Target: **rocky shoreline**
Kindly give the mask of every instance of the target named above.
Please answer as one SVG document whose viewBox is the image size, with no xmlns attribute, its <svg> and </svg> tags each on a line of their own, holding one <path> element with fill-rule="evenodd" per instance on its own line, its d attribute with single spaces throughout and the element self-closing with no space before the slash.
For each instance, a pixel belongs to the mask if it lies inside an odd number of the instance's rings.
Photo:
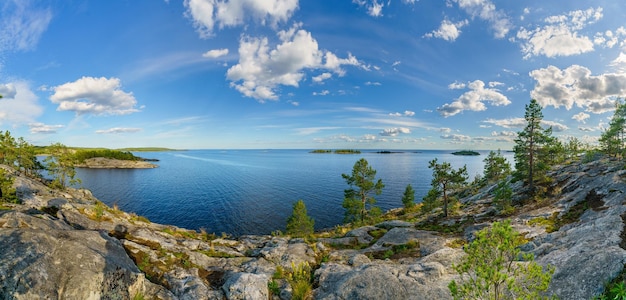
<svg viewBox="0 0 626 300">
<path fill-rule="evenodd" d="M 476 231 L 504 218 L 495 216 L 489 186 L 462 200 L 464 207 L 461 213 L 437 223 L 438 230 L 424 230 L 426 220 L 417 216 L 403 216 L 400 210 L 388 214 L 389 220 L 375 225 L 351 229 L 338 227 L 331 231 L 316 234 L 314 239 L 291 238 L 287 236 L 242 236 L 236 239 L 149 222 L 144 218 L 105 206 L 85 190 L 53 190 L 35 180 L 16 175 L 14 185 L 23 204 L 10 204 L 8 210 L 0 210 L 0 299 L 134 299 L 139 295 L 145 299 L 291 299 L 292 291 L 288 281 L 276 275 L 304 263 L 314 267 L 313 299 L 451 299 L 447 284 L 458 276 L 452 268 L 464 255 L 462 240 L 471 240 Z M 626 258 L 622 236 L 624 224 L 622 217 L 625 213 L 626 171 L 607 160 L 582 164 L 572 164 L 560 167 L 549 175 L 554 181 L 555 196 L 540 206 L 524 208 L 520 213 L 509 217 L 514 227 L 528 239 L 522 250 L 534 254 L 539 265 L 554 265 L 555 271 L 548 292 L 562 299 L 590 299 L 603 291 L 605 284 L 622 272 Z M 564 216 L 579 206 L 584 208 L 577 219 L 554 230 L 533 220 Z M 518 192 L 522 187 L 518 185 L 512 188 Z"/>
<path fill-rule="evenodd" d="M 75 167 L 82 168 L 107 169 L 147 169 L 156 168 L 159 166 L 150 162 L 155 160 L 139 160 L 135 161 L 131 160 L 121 160 L 108 158 L 98 157 L 94 158 L 86 159 L 84 163 L 78 164 Z"/>
</svg>

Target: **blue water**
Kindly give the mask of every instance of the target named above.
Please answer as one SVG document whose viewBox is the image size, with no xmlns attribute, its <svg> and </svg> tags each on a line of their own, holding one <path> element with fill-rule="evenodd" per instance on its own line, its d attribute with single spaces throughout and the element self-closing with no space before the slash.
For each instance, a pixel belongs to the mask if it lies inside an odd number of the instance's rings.
<svg viewBox="0 0 626 300">
<path fill-rule="evenodd" d="M 316 229 L 332 227 L 342 222 L 344 210 L 342 206 L 343 192 L 348 187 L 341 175 L 350 173 L 355 162 L 361 158 L 367 159 L 385 185 L 383 193 L 376 197 L 378 206 L 385 210 L 402 206 L 401 197 L 407 184 L 411 184 L 416 192 L 416 199 L 420 200 L 430 188 L 432 173 L 427 163 L 434 158 L 451 163 L 454 169 L 466 165 L 471 179 L 483 170 L 483 160 L 488 152 L 482 151 L 482 156 L 456 156 L 447 151 L 409 151 L 391 154 L 380 154 L 366 150 L 357 155 L 313 154 L 305 150 L 194 150 L 171 152 L 135 153 L 143 157 L 159 159 L 159 168 L 131 170 L 76 169 L 83 187 L 91 190 L 95 196 L 108 205 L 116 204 L 124 211 L 133 212 L 146 217 L 152 221 L 192 229 L 205 228 L 208 232 L 225 233 L 237 236 L 244 234 L 268 234 L 275 230 L 284 230 L 287 218 L 291 213 L 293 203 L 299 199 L 304 200 L 310 216 L 314 217 Z M 512 153 L 505 153 L 505 157 L 512 163 Z"/>
</svg>

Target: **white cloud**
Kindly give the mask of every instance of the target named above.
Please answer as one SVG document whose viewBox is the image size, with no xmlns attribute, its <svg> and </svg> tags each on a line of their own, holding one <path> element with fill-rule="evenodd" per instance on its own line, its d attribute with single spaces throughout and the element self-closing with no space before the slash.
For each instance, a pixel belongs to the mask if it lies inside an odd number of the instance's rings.
<svg viewBox="0 0 626 300">
<path fill-rule="evenodd" d="M 523 128 L 527 125 L 527 121 L 523 118 L 510 118 L 508 119 L 487 119 L 481 122 L 491 124 L 506 128 Z M 551 126 L 554 132 L 558 132 L 563 131 L 569 129 L 566 125 L 553 121 L 542 120 L 541 125 L 544 129 Z"/>
<path fill-rule="evenodd" d="M 392 67 L 393 67 L 397 66 L 401 64 L 401 61 L 395 61 L 392 63 Z"/>
<path fill-rule="evenodd" d="M 210 50 L 204 53 L 202 56 L 206 58 L 212 58 L 212 59 L 227 55 L 229 52 L 229 50 L 225 48 L 223 49 L 216 49 Z"/>
<path fill-rule="evenodd" d="M 4 98 L 15 98 L 15 96 L 17 92 L 15 85 L 11 83 L 7 84 L 0 84 L 0 95 Z"/>
<path fill-rule="evenodd" d="M 389 113 L 390 116 L 397 117 L 403 117 L 401 116 L 407 117 L 411 117 L 415 115 L 415 112 L 407 110 L 403 113 L 397 112 L 393 113 Z"/>
<path fill-rule="evenodd" d="M 535 56 L 544 55 L 547 57 L 568 56 L 580 54 L 593 51 L 594 42 L 589 37 L 582 35 L 579 31 L 588 25 L 594 23 L 602 18 L 602 8 L 595 9 L 591 8 L 584 11 L 580 10 L 572 11 L 565 15 L 557 15 L 548 17 L 544 21 L 546 25 L 529 30 L 522 27 L 517 33 L 516 37 L 523 42 L 521 46 L 525 59 Z"/>
<path fill-rule="evenodd" d="M 186 8 L 186 16 L 192 19 L 197 30 L 201 37 L 206 38 L 212 36 L 216 25 L 220 28 L 227 27 L 232 27 L 245 24 L 247 19 L 252 19 L 264 25 L 268 22 L 270 26 L 275 26 L 280 22 L 286 22 L 293 14 L 298 7 L 298 0 L 185 0 L 184 5 Z"/>
<path fill-rule="evenodd" d="M 468 24 L 468 20 L 464 20 L 456 23 L 452 23 L 451 21 L 447 20 L 443 20 L 439 28 L 438 29 L 424 35 L 424 37 L 431 38 L 433 37 L 443 39 L 447 41 L 454 41 L 460 36 L 461 32 L 461 28 Z"/>
<path fill-rule="evenodd" d="M 379 133 L 379 135 L 384 136 L 396 136 L 400 134 L 407 134 L 411 133 L 410 129 L 409 128 L 405 128 L 401 127 L 399 128 L 395 128 L 385 129 Z"/>
<path fill-rule="evenodd" d="M 268 100 L 277 100 L 276 89 L 279 85 L 298 87 L 300 81 L 304 78 L 306 69 L 325 69 L 342 76 L 345 72 L 341 67 L 345 65 L 361 66 L 360 62 L 351 54 L 345 59 L 339 58 L 331 52 L 319 49 L 317 41 L 306 30 L 300 29 L 301 24 L 295 24 L 291 29 L 284 31 L 279 31 L 278 35 L 282 43 L 270 50 L 269 42 L 267 38 L 242 37 L 239 49 L 239 63 L 231 67 L 227 72 L 227 78 L 232 81 L 231 85 L 245 96 L 254 98 L 261 102 Z"/>
<path fill-rule="evenodd" d="M 458 5 L 474 18 L 478 18 L 487 21 L 491 26 L 494 31 L 494 36 L 497 38 L 503 38 L 513 27 L 508 17 L 503 11 L 496 10 L 495 4 L 488 0 L 454 0 Z"/>
<path fill-rule="evenodd" d="M 378 0 L 353 0 L 353 3 L 355 3 L 362 7 L 366 8 L 367 10 L 368 15 L 372 16 L 373 17 L 380 17 L 384 14 L 382 14 L 382 10 L 385 5 L 383 2 L 379 3 Z"/>
<path fill-rule="evenodd" d="M 372 86 L 379 86 L 383 85 L 379 82 L 374 82 L 369 81 L 365 82 L 365 85 Z"/>
<path fill-rule="evenodd" d="M 100 134 L 114 134 L 129 133 L 133 133 L 142 131 L 142 129 L 140 128 L 125 128 L 116 127 L 112 128 L 104 130 L 99 130 L 95 131 L 95 133 Z"/>
<path fill-rule="evenodd" d="M 626 74 L 622 73 L 608 73 L 592 77 L 590 69 L 577 65 L 573 65 L 563 70 L 553 66 L 549 66 L 546 68 L 530 71 L 530 76 L 538 82 L 531 92 L 531 97 L 537 100 L 543 107 L 551 105 L 557 108 L 563 106 L 569 110 L 575 105 L 584 108 L 589 112 L 600 114 L 614 109 L 614 102 L 611 98 L 623 96 L 626 92 Z"/>
<path fill-rule="evenodd" d="M 590 115 L 583 112 L 581 112 L 575 115 L 571 118 L 579 122 L 586 123 L 586 121 L 584 121 L 590 117 Z"/>
<path fill-rule="evenodd" d="M 455 82 L 448 85 L 448 88 L 451 89 L 464 89 L 466 88 L 466 84 L 461 82 L 456 82 L 455 80 Z"/>
<path fill-rule="evenodd" d="M 28 84 L 24 82 L 14 82 L 1 86 L 10 87 L 11 93 L 3 96 L 4 98 L 0 99 L 0 124 L 8 123 L 12 126 L 17 126 L 27 124 L 34 123 L 36 118 L 40 116 L 43 112 L 43 108 L 38 103 L 38 98 L 31 90 Z"/>
<path fill-rule="evenodd" d="M 483 102 L 489 102 L 494 106 L 508 105 L 512 102 L 507 97 L 500 93 L 497 89 L 485 88 L 484 82 L 477 80 L 468 84 L 467 86 L 470 90 L 463 94 L 453 102 L 445 104 L 437 109 L 442 116 L 446 117 L 455 115 L 465 110 L 478 111 L 483 111 L 487 109 Z"/>
<path fill-rule="evenodd" d="M 30 127 L 30 133 L 35 134 L 51 134 L 56 133 L 58 129 L 60 129 L 64 127 L 63 125 L 48 125 L 41 123 L 31 123 L 27 125 Z"/>
<path fill-rule="evenodd" d="M 566 125 L 553 121 L 542 120 L 541 123 L 541 125 L 545 128 L 552 127 L 553 132 L 561 132 L 566 130 L 569 129 Z"/>
<path fill-rule="evenodd" d="M 617 72 L 622 73 L 626 73 L 626 53 L 622 52 L 621 51 L 617 58 L 612 61 L 609 65 Z"/>
<path fill-rule="evenodd" d="M 447 139 L 459 142 L 470 141 L 471 139 L 472 138 L 466 135 L 456 134 L 445 134 L 440 136 L 441 139 Z"/>
<path fill-rule="evenodd" d="M 333 76 L 331 75 L 333 74 L 326 72 L 316 76 L 312 77 L 313 82 L 320 83 L 327 79 L 329 79 Z"/>
<path fill-rule="evenodd" d="M 48 8 L 44 9 L 32 7 L 34 1 L 22 0 L 15 0 L 13 1 L 5 1 L 1 7 L 0 15 L 4 16 L 0 20 L 0 52 L 7 51 L 21 51 L 30 50 L 34 48 L 47 28 L 52 18 L 52 11 Z"/>
<path fill-rule="evenodd" d="M 49 98 L 53 103 L 58 104 L 57 111 L 72 111 L 79 115 L 85 114 L 104 115 L 123 115 L 140 111 L 135 107 L 137 102 L 132 93 L 128 93 L 121 90 L 121 84 L 119 78 L 105 78 L 83 77 L 76 81 L 63 84 L 52 88 L 55 93 Z"/>
<path fill-rule="evenodd" d="M 315 96 L 325 96 L 331 93 L 330 92 L 329 90 L 323 90 L 320 92 L 313 92 L 312 94 Z"/>
<path fill-rule="evenodd" d="M 499 86 L 505 85 L 503 84 L 505 83 L 494 81 L 492 81 L 488 83 L 488 86 L 492 88 Z"/>
<path fill-rule="evenodd" d="M 596 130 L 596 128 L 592 127 L 588 127 L 580 126 L 577 128 L 581 131 L 586 132 L 592 132 Z"/>
</svg>

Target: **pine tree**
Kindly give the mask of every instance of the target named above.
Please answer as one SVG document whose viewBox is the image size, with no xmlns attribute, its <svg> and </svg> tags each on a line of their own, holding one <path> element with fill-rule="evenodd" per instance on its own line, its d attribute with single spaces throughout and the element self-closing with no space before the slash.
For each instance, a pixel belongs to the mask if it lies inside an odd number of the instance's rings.
<svg viewBox="0 0 626 300">
<path fill-rule="evenodd" d="M 429 162 L 429 168 L 433 170 L 433 178 L 431 184 L 433 188 L 440 190 L 443 196 L 443 207 L 444 217 L 448 217 L 448 207 L 449 201 L 448 196 L 448 192 L 458 186 L 466 183 L 468 179 L 468 175 L 466 165 L 456 170 L 452 170 L 450 163 L 444 162 L 440 164 L 437 163 L 437 158 Z"/>
<path fill-rule="evenodd" d="M 498 222 L 493 223 L 491 228 L 486 228 L 478 232 L 475 240 L 464 249 L 467 254 L 459 264 L 452 267 L 461 275 L 459 282 L 453 280 L 448 286 L 454 299 L 548 299 L 548 297 L 542 296 L 541 292 L 546 291 L 552 278 L 554 267 L 547 267 L 545 271 L 543 267 L 535 263 L 533 255 L 522 255 L 526 263 L 517 262 L 520 256 L 520 246 L 524 243 L 518 232 L 514 231 L 508 219 L 502 223 Z"/>
<path fill-rule="evenodd" d="M 380 213 L 380 209 L 375 206 L 376 200 L 370 195 L 373 193 L 377 195 L 381 194 L 384 187 L 381 179 L 375 180 L 376 170 L 369 166 L 367 161 L 363 158 L 356 162 L 350 175 L 346 174 L 341 174 L 351 188 L 344 190 L 344 199 L 343 206 L 346 210 L 345 215 L 345 222 L 359 221 L 363 223 L 366 219 L 374 217 Z"/>
<path fill-rule="evenodd" d="M 602 150 L 610 156 L 616 157 L 619 155 L 623 155 L 625 138 L 626 138 L 625 132 L 626 120 L 626 104 L 619 101 L 616 104 L 616 109 L 607 129 L 603 132 L 599 140 Z"/>
<path fill-rule="evenodd" d="M 296 237 L 303 237 L 312 234 L 314 231 L 314 221 L 309 215 L 308 217 L 306 206 L 303 200 L 299 200 L 293 204 L 293 209 L 292 214 L 287 220 L 286 233 Z"/>
<path fill-rule="evenodd" d="M 413 207 L 415 204 L 414 200 L 415 198 L 415 192 L 411 185 L 409 183 L 406 188 L 402 198 L 402 202 L 405 208 L 409 209 Z"/>
<path fill-rule="evenodd" d="M 491 151 L 490 152 L 487 157 L 483 160 L 485 164 L 484 167 L 484 179 L 489 182 L 497 181 L 504 178 L 509 175 L 511 171 L 511 167 L 508 161 L 504 158 L 499 149 L 497 152 Z"/>
<path fill-rule="evenodd" d="M 64 189 L 69 184 L 75 184 L 80 182 L 80 179 L 76 178 L 75 164 L 75 160 L 71 149 L 60 143 L 55 143 L 48 148 L 50 152 L 48 157 L 44 160 L 48 173 L 54 177 L 53 183 L 59 188 Z"/>
<path fill-rule="evenodd" d="M 549 158 L 549 152 L 544 148 L 554 141 L 551 136 L 552 132 L 552 128 L 543 129 L 541 123 L 543 116 L 541 107 L 535 99 L 532 99 L 529 105 L 526 105 L 525 118 L 527 124 L 523 131 L 518 132 L 518 136 L 515 140 L 516 145 L 514 146 L 515 158 L 515 166 L 516 170 L 515 175 L 516 179 L 523 179 L 529 187 L 531 194 L 535 194 L 535 181 L 540 173 L 544 172 L 550 167 Z"/>
</svg>

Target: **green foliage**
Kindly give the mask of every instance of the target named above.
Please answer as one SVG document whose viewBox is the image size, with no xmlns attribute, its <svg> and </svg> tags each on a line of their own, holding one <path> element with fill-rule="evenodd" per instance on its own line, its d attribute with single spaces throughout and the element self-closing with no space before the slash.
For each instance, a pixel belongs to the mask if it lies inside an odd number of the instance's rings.
<svg viewBox="0 0 626 300">
<path fill-rule="evenodd" d="M 38 177 L 39 175 L 38 171 L 42 169 L 43 167 L 36 158 L 35 147 L 27 142 L 21 137 L 16 140 L 14 137 L 12 137 L 9 131 L 0 131 L 0 164 L 4 164 L 16 169 L 16 170 L 21 172 L 30 177 Z"/>
<path fill-rule="evenodd" d="M 7 175 L 5 170 L 0 167 L 0 202 L 11 203 L 20 203 L 20 202 L 17 196 L 16 190 L 13 186 L 14 178 Z"/>
<path fill-rule="evenodd" d="M 359 154 L 362 152 L 358 150 L 348 149 L 338 149 L 333 152 L 336 154 Z"/>
<path fill-rule="evenodd" d="M 297 265 L 292 263 L 292 272 L 288 274 L 287 279 L 292 289 L 292 300 L 301 300 L 308 299 L 312 290 L 312 269 L 306 261 Z"/>
<path fill-rule="evenodd" d="M 435 208 L 441 206 L 441 204 L 438 200 L 441 195 L 441 191 L 436 187 L 432 187 L 423 198 L 422 205 L 421 209 L 423 213 L 427 213 L 431 211 Z"/>
<path fill-rule="evenodd" d="M 504 156 L 502 155 L 500 150 L 496 151 L 498 152 L 490 151 L 489 155 L 482 161 L 485 163 L 484 168 L 483 174 L 484 178 L 487 182 L 495 182 L 507 177 L 511 172 L 511 166 Z"/>
<path fill-rule="evenodd" d="M 346 209 L 344 222 L 359 222 L 363 223 L 374 219 L 382 214 L 381 210 L 375 206 L 376 200 L 370 195 L 373 193 L 377 195 L 381 194 L 384 187 L 381 179 L 375 180 L 376 171 L 368 163 L 363 157 L 356 162 L 350 175 L 346 174 L 341 174 L 351 188 L 344 190 L 344 201 L 342 206 Z"/>
<path fill-rule="evenodd" d="M 308 153 L 323 154 L 328 153 L 332 153 L 332 150 L 320 149 L 315 149 L 317 150 L 313 150 Z"/>
<path fill-rule="evenodd" d="M 479 156 L 480 154 L 479 152 L 467 150 L 463 150 L 461 151 L 454 152 L 451 154 L 455 155 L 466 156 Z"/>
<path fill-rule="evenodd" d="M 286 233 L 296 237 L 304 237 L 309 235 L 314 232 L 314 221 L 311 217 L 307 215 L 307 211 L 306 206 L 303 200 L 299 200 L 293 204 L 293 209 L 292 214 L 287 220 Z"/>
<path fill-rule="evenodd" d="M 518 232 L 514 231 L 508 220 L 501 223 L 496 221 L 491 228 L 486 228 L 478 232 L 476 239 L 464 249 L 468 255 L 457 265 L 452 266 L 461 276 L 460 282 L 452 281 L 448 286 L 454 299 L 549 299 L 541 294 L 547 290 L 554 270 L 551 266 L 545 270 L 535 262 L 532 255 L 523 255 L 525 262 L 518 262 L 520 255 L 519 246 L 524 242 Z"/>
<path fill-rule="evenodd" d="M 607 129 L 602 134 L 599 140 L 601 148 L 606 154 L 615 157 L 624 155 L 624 145 L 626 138 L 625 130 L 626 122 L 626 104 L 621 101 L 616 101 L 616 109 Z"/>
<path fill-rule="evenodd" d="M 456 170 L 452 170 L 450 163 L 446 162 L 439 164 L 436 158 L 429 162 L 429 168 L 433 170 L 433 178 L 431 184 L 433 189 L 437 189 L 440 190 L 443 196 L 443 209 L 444 217 L 448 217 L 448 210 L 449 200 L 448 193 L 458 187 L 467 184 L 468 176 L 466 165 Z"/>
<path fill-rule="evenodd" d="M 508 215 L 514 211 L 514 207 L 512 205 L 512 198 L 513 192 L 508 181 L 506 180 L 501 180 L 498 184 L 494 191 L 494 198 L 493 202 L 495 206 L 500 212 L 501 214 Z"/>
<path fill-rule="evenodd" d="M 412 208 L 415 204 L 414 199 L 415 201 L 415 192 L 411 185 L 409 183 L 405 189 L 402 199 L 402 202 L 405 208 L 408 209 Z"/>
<path fill-rule="evenodd" d="M 520 132 L 515 140 L 516 145 L 514 146 L 515 158 L 515 170 L 514 176 L 516 180 L 523 180 L 529 187 L 531 195 L 535 195 L 535 183 L 544 179 L 545 173 L 554 162 L 551 156 L 561 148 L 555 144 L 559 141 L 552 137 L 552 128 L 543 129 L 541 123 L 543 116 L 541 107 L 535 99 L 532 99 L 529 105 L 526 105 L 525 118 L 527 123 L 524 129 Z"/>
<path fill-rule="evenodd" d="M 75 152 L 74 157 L 75 161 L 79 163 L 84 163 L 85 160 L 92 158 L 100 157 L 121 160 L 125 160 L 136 161 L 141 159 L 133 155 L 132 153 L 123 151 L 104 149 L 99 149 L 97 150 L 80 150 Z"/>
<path fill-rule="evenodd" d="M 277 296 L 280 295 L 280 289 L 278 283 L 274 280 L 270 280 L 268 283 L 268 289 L 270 292 L 272 294 Z"/>
<path fill-rule="evenodd" d="M 75 167 L 76 161 L 71 149 L 60 143 L 55 143 L 49 147 L 50 153 L 48 157 L 44 161 L 49 175 L 53 176 L 53 186 L 61 189 L 65 189 L 69 183 L 69 185 L 80 183 L 80 179 L 75 178 L 76 174 Z"/>
</svg>

